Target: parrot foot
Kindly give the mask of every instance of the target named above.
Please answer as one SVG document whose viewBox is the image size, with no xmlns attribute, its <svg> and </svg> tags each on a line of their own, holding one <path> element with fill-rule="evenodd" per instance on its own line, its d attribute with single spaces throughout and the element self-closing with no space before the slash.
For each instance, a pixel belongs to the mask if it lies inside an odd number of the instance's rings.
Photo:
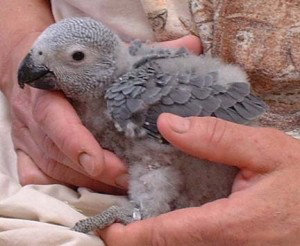
<svg viewBox="0 0 300 246">
<path fill-rule="evenodd" d="M 126 209 L 118 206 L 112 206 L 107 209 L 101 213 L 92 217 L 78 221 L 75 225 L 71 230 L 78 232 L 87 233 L 94 230 L 99 229 L 103 229 L 107 227 L 116 222 L 118 222 L 126 225 L 134 221 L 139 219 L 138 211 L 130 209 Z"/>
</svg>

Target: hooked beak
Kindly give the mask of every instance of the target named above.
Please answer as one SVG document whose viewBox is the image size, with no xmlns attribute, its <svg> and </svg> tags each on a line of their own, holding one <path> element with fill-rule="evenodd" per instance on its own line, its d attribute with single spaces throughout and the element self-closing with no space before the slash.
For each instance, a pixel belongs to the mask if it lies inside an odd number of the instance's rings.
<svg viewBox="0 0 300 246">
<path fill-rule="evenodd" d="M 25 85 L 26 84 L 39 89 L 48 90 L 52 90 L 56 89 L 56 83 L 57 79 L 55 75 L 45 66 L 36 66 L 33 61 L 31 57 L 31 56 L 30 52 L 24 59 L 21 64 L 18 71 L 18 82 L 19 86 L 23 89 Z"/>
</svg>

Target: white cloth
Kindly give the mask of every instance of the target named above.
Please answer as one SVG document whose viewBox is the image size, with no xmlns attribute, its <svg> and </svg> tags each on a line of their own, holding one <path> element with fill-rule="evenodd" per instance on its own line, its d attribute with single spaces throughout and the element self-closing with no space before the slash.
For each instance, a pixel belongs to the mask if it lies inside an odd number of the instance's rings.
<svg viewBox="0 0 300 246">
<path fill-rule="evenodd" d="M 28 185 L 23 187 L 19 184 L 16 166 L 16 157 L 10 135 L 10 122 L 7 107 L 4 96 L 0 92 L 0 245 L 18 246 L 53 245 L 90 245 L 103 245 L 102 241 L 96 236 L 73 232 L 69 229 L 73 224 L 87 215 L 93 215 L 112 205 L 123 201 L 124 197 L 98 194 L 80 187 L 77 192 L 61 185 Z M 172 18 L 177 15 L 184 16 L 187 12 L 187 0 L 159 1 L 161 0 L 122 0 L 52 0 L 53 13 L 56 20 L 72 16 L 90 16 L 104 22 L 120 34 L 123 39 L 138 38 L 144 40 L 158 40 L 160 34 L 162 39 L 169 36 L 158 28 L 156 34 L 152 30 L 159 26 L 157 21 L 164 17 L 164 3 L 168 3 L 169 16 L 166 26 L 169 34 L 174 36 L 184 34 L 178 23 L 179 18 Z M 154 7 L 161 6 L 157 10 L 147 13 L 147 8 L 152 2 Z M 150 26 L 148 19 L 149 14 L 153 21 Z M 188 17 L 185 21 L 185 27 L 189 25 Z M 152 17 L 156 11 L 157 18 Z"/>
<path fill-rule="evenodd" d="M 161 41 L 175 39 L 190 34 L 200 34 L 205 43 L 208 36 L 212 35 L 210 26 L 202 23 L 210 22 L 212 11 L 206 11 L 206 5 L 199 5 L 198 0 L 88 0 L 84 1 L 76 0 L 51 0 L 52 8 L 55 20 L 59 20 L 63 18 L 74 16 L 89 16 L 101 21 L 114 30 L 125 41 L 129 41 L 133 39 L 138 39 L 146 41 Z M 203 11 L 209 13 L 203 17 Z M 196 10 L 191 6 L 198 6 Z M 198 9 L 203 10 L 198 12 Z"/>
<path fill-rule="evenodd" d="M 88 16 L 101 21 L 113 29 L 123 39 L 127 41 L 136 38 L 143 40 L 154 40 L 154 38 L 151 27 L 148 21 L 140 0 L 87 0 L 83 1 L 77 0 L 52 0 L 52 11 L 56 21 L 64 18 L 76 16 Z"/>
</svg>

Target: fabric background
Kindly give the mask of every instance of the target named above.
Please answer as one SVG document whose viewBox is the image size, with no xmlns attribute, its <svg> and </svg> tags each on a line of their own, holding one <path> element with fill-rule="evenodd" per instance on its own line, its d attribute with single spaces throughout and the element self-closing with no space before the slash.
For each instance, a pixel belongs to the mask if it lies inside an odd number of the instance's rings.
<svg viewBox="0 0 300 246">
<path fill-rule="evenodd" d="M 126 42 L 136 38 L 143 40 L 160 41 L 177 38 L 190 33 L 200 36 L 203 42 L 205 52 L 219 56 L 229 62 L 238 63 L 246 69 L 250 75 L 251 82 L 256 85 L 260 94 L 270 102 L 271 110 L 262 118 L 262 122 L 266 125 L 274 126 L 290 132 L 294 137 L 300 136 L 298 128 L 300 124 L 300 105 L 299 101 L 300 85 L 299 61 L 300 48 L 299 43 L 300 23 L 300 5 L 297 1 L 269 0 L 265 1 L 255 0 L 244 1 L 240 0 L 131 0 L 52 0 L 53 13 L 56 20 L 72 16 L 89 16 L 101 20 L 116 31 Z M 86 235 L 68 230 L 76 222 L 86 216 L 93 215 L 112 205 L 123 201 L 124 197 L 99 194 L 80 187 L 77 192 L 61 185 L 29 185 L 22 187 L 18 182 L 18 177 L 16 167 L 16 157 L 10 135 L 10 120 L 4 96 L 0 93 L 0 245 L 103 245 L 102 241 L 96 236 L 92 234 Z M 289 71 L 290 77 L 281 77 L 283 71 Z M 266 62 L 270 69 L 262 72 L 262 68 Z M 259 9 L 258 14 L 251 14 L 253 9 Z M 271 47 L 276 50 L 267 50 Z M 273 44 L 267 43 L 273 40 Z"/>
</svg>

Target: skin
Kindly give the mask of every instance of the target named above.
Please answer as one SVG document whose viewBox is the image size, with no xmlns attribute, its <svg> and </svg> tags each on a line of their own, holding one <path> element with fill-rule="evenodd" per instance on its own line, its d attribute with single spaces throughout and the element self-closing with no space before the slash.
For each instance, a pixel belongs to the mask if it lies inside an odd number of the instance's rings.
<svg viewBox="0 0 300 246">
<path fill-rule="evenodd" d="M 161 133 L 176 147 L 195 156 L 230 165 L 237 165 L 241 170 L 235 181 L 232 194 L 229 198 L 216 201 L 197 208 L 182 209 L 147 220 L 124 226 L 117 223 L 100 233 L 108 245 L 247 245 L 299 245 L 300 224 L 299 220 L 300 202 L 299 181 L 300 171 L 300 143 L 276 130 L 246 127 L 211 118 L 189 118 L 187 123 L 182 123 L 180 118 L 173 119 L 170 114 L 161 115 L 158 123 Z M 118 159 L 110 153 L 103 151 L 93 138 L 81 124 L 73 109 L 61 94 L 40 91 L 27 87 L 25 91 L 18 88 L 16 80 L 16 73 L 18 65 L 40 32 L 53 22 L 48 2 L 40 0 L 4 0 L 0 9 L 1 22 L 0 27 L 1 32 L 7 35 L 0 35 L 0 72 L 1 76 L 0 87 L 7 97 L 11 109 L 13 138 L 17 154 L 20 180 L 22 184 L 38 184 L 61 183 L 77 186 L 85 186 L 103 192 L 121 192 L 112 186 L 117 184 L 116 180 L 124 174 L 121 186 L 126 186 L 126 169 Z M 194 36 L 164 44 L 165 45 L 186 46 L 198 53 L 202 50 L 199 41 Z M 88 168 L 79 164 L 79 156 L 81 152 L 90 153 L 93 173 L 97 178 L 87 172 Z M 109 174 L 112 182 L 106 186 L 100 179 Z M 71 135 L 73 140 L 68 140 Z"/>
<path fill-rule="evenodd" d="M 178 210 L 153 218 L 128 225 L 115 224 L 100 233 L 107 245 L 117 246 L 136 245 L 152 246 L 201 245 L 228 245 L 232 246 L 239 245 L 300 245 L 300 204 L 300 193 L 299 189 L 300 181 L 300 141 L 294 139 L 275 129 L 255 128 L 230 123 L 219 119 L 206 117 L 202 118 L 193 117 L 185 119 L 169 114 L 162 114 L 158 121 L 159 128 L 163 136 L 177 148 L 196 157 L 230 165 L 238 166 L 241 170 L 236 179 L 233 186 L 233 192 L 229 198 L 217 200 L 199 207 Z"/>
<path fill-rule="evenodd" d="M 126 166 L 112 153 L 102 149 L 91 134 L 81 123 L 73 108 L 61 93 L 43 91 L 28 87 L 23 90 L 19 88 L 16 76 L 18 67 L 22 59 L 28 52 L 38 35 L 48 26 L 54 22 L 50 9 L 49 1 L 37 0 L 5 0 L 0 10 L 1 21 L 0 32 L 8 34 L 0 36 L 0 71 L 1 77 L 0 88 L 7 98 L 10 108 L 12 124 L 12 136 L 17 155 L 17 162 L 20 181 L 21 185 L 32 184 L 45 184 L 58 183 L 73 186 L 80 186 L 87 187 L 100 192 L 117 194 L 123 193 L 127 186 L 128 177 Z M 202 51 L 199 39 L 190 35 L 178 40 L 161 44 L 170 47 L 185 47 L 198 54 Z"/>
</svg>

